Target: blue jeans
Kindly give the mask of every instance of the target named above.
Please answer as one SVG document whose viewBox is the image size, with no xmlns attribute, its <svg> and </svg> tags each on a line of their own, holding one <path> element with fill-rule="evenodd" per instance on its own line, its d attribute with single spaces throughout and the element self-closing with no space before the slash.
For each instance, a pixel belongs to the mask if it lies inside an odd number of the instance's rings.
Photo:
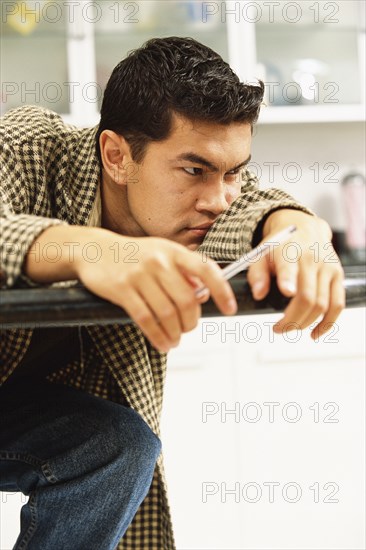
<svg viewBox="0 0 366 550">
<path fill-rule="evenodd" d="M 0 389 L 0 491 L 20 491 L 30 498 L 21 510 L 21 530 L 13 550 L 114 550 L 133 518 L 139 506 L 149 490 L 157 458 L 161 449 L 160 440 L 137 413 L 130 408 L 64 385 L 51 383 L 41 378 L 25 378 L 12 381 L 11 377 Z"/>
</svg>

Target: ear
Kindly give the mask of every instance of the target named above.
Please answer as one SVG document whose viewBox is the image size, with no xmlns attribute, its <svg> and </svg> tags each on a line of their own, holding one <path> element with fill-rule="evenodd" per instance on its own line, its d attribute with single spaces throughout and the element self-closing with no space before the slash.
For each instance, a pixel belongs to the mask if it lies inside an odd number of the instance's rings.
<svg viewBox="0 0 366 550">
<path fill-rule="evenodd" d="M 127 181 L 127 176 L 126 165 L 132 161 L 129 145 L 123 137 L 115 132 L 110 130 L 104 130 L 101 134 L 99 139 L 100 149 L 103 167 L 111 179 L 118 185 L 124 185 Z"/>
</svg>

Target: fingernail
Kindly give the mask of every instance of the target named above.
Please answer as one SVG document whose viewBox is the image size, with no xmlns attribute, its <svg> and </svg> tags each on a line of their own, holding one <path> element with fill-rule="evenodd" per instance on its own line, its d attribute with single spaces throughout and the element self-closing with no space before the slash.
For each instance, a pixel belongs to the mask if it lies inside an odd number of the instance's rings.
<svg viewBox="0 0 366 550">
<path fill-rule="evenodd" d="M 259 297 L 261 294 L 264 288 L 264 283 L 261 281 L 256 281 L 252 286 L 252 292 L 255 297 Z"/>
<path fill-rule="evenodd" d="M 227 308 L 230 313 L 236 313 L 237 309 L 237 304 L 235 299 L 229 299 L 227 303 Z"/>
<path fill-rule="evenodd" d="M 295 283 L 294 282 L 289 280 L 284 280 L 286 281 L 282 281 L 282 286 L 291 293 L 293 294 L 296 293 L 297 288 Z"/>
</svg>

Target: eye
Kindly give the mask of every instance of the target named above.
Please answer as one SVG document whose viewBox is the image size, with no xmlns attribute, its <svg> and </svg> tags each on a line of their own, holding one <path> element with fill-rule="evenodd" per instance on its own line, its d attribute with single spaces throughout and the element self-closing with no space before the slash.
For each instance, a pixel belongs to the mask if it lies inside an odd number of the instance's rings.
<svg viewBox="0 0 366 550">
<path fill-rule="evenodd" d="M 235 170 L 230 171 L 226 173 L 225 174 L 225 178 L 228 179 L 232 179 L 234 178 L 236 182 L 237 175 L 238 176 L 244 168 L 241 167 Z"/>
<path fill-rule="evenodd" d="M 193 176 L 197 176 L 202 174 L 202 168 L 194 167 L 184 167 L 183 170 L 188 174 Z"/>
<path fill-rule="evenodd" d="M 232 170 L 226 173 L 225 175 L 235 175 L 239 173 L 243 168 L 241 167 L 239 168 L 238 168 L 234 170 Z"/>
</svg>

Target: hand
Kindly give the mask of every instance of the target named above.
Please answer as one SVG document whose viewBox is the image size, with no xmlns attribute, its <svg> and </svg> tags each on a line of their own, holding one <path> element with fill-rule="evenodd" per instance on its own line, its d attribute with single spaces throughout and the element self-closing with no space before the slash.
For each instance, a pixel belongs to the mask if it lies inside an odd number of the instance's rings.
<svg viewBox="0 0 366 550">
<path fill-rule="evenodd" d="M 340 261 L 331 244 L 332 235 L 329 225 L 323 220 L 300 211 L 285 209 L 277 210 L 267 218 L 263 230 L 263 240 L 271 240 L 271 235 L 291 224 L 295 224 L 298 228 L 286 242 L 274 247 L 272 252 L 250 266 L 248 273 L 248 279 L 255 299 L 263 299 L 269 291 L 271 274 L 275 274 L 278 287 L 284 296 L 293 297 L 284 312 L 284 316 L 274 327 L 274 332 L 279 333 L 295 329 L 303 329 L 311 325 L 320 317 L 320 321 L 311 332 L 311 338 L 317 339 L 331 328 L 345 305 L 345 291 L 343 286 L 344 274 Z M 292 247 L 288 243 L 295 243 Z"/>
<path fill-rule="evenodd" d="M 149 237 L 138 238 L 122 236 L 107 230 L 98 229 L 97 238 L 92 239 L 101 247 L 102 253 L 97 263 L 88 262 L 82 257 L 78 258 L 76 264 L 77 277 L 89 290 L 103 298 L 123 308 L 156 348 L 165 353 L 171 348 L 178 345 L 182 332 L 187 332 L 195 328 L 201 315 L 201 304 L 211 295 L 217 306 L 224 314 L 234 314 L 237 309 L 235 296 L 228 282 L 223 278 L 220 267 L 212 260 L 202 261 L 202 255 L 168 239 Z M 205 285 L 209 292 L 201 299 L 196 298 L 194 288 Z M 123 253 L 117 262 L 116 258 L 117 245 Z"/>
</svg>

